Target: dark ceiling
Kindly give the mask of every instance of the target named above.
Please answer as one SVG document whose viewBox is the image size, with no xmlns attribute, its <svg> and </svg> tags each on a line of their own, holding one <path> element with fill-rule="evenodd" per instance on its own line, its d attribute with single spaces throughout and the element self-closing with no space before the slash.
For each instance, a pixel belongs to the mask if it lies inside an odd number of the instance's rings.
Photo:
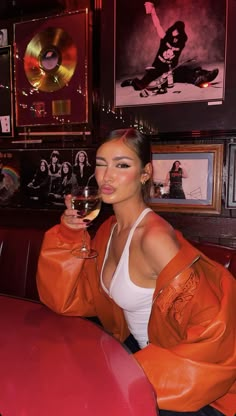
<svg viewBox="0 0 236 416">
<path fill-rule="evenodd" d="M 19 17 L 27 14 L 32 14 L 49 10 L 64 10 L 64 0 L 0 0 L 0 20 L 7 18 L 15 17 Z"/>
</svg>

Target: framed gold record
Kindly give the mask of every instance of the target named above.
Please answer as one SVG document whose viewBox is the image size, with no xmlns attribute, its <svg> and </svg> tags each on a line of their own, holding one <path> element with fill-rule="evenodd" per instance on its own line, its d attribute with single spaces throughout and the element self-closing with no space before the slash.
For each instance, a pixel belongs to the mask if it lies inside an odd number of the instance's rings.
<svg viewBox="0 0 236 416">
<path fill-rule="evenodd" d="M 32 21 L 16 23 L 14 27 L 14 35 L 16 48 L 15 61 L 16 120 L 16 126 L 27 126 L 75 123 L 85 123 L 89 122 L 88 83 L 88 64 L 89 60 L 88 45 L 88 8 L 66 15 L 55 16 Z"/>
<path fill-rule="evenodd" d="M 24 57 L 24 68 L 25 74 L 29 82 L 36 90 L 46 92 L 54 92 L 68 85 L 75 71 L 77 63 L 77 47 L 67 32 L 60 28 L 49 27 L 44 30 L 36 34 L 31 40 L 27 46 Z"/>
</svg>

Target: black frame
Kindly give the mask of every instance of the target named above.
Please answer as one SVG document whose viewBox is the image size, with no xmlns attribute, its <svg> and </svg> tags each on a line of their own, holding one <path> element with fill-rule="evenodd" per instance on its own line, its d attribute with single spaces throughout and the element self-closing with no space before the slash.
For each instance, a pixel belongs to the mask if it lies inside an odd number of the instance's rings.
<svg viewBox="0 0 236 416">
<path fill-rule="evenodd" d="M 233 143 L 229 143 L 227 146 L 227 170 L 228 176 L 227 174 L 226 189 L 226 208 L 233 209 L 231 208 L 236 208 L 236 144 L 235 142 Z"/>
<path fill-rule="evenodd" d="M 12 49 L 10 45 L 8 46 L 0 48 L 0 65 L 1 69 L 0 74 L 0 86 L 1 84 L 0 93 L 0 100 L 3 104 L 2 108 L 0 102 L 0 117 L 7 117 L 6 121 L 2 120 L 5 125 L 4 130 L 7 126 L 7 131 L 3 131 L 1 125 L 0 133 L 0 137 L 9 137 L 9 138 L 13 137 L 13 90 L 12 69 Z"/>
</svg>

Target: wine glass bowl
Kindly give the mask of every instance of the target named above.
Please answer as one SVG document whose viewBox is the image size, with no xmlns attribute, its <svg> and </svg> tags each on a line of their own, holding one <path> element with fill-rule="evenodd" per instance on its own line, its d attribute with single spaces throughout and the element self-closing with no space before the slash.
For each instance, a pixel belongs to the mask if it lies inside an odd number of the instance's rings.
<svg viewBox="0 0 236 416">
<path fill-rule="evenodd" d="M 79 186 L 71 190 L 71 207 L 77 211 L 78 218 L 82 219 L 86 226 L 83 231 L 82 245 L 72 251 L 72 254 L 79 258 L 93 258 L 97 256 L 97 252 L 94 250 L 89 248 L 86 243 L 86 238 L 85 234 L 86 232 L 86 228 L 98 215 L 100 211 L 101 205 L 101 199 L 99 193 L 99 189 L 94 186 Z"/>
</svg>

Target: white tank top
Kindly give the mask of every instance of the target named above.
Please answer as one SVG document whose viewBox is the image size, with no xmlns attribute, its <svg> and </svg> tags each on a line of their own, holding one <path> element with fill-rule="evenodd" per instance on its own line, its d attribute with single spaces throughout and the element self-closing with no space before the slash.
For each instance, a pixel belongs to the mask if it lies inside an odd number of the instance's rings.
<svg viewBox="0 0 236 416">
<path fill-rule="evenodd" d="M 129 233 L 122 255 L 112 278 L 109 290 L 104 285 L 102 276 L 103 274 L 104 265 L 108 255 L 110 244 L 114 229 L 116 224 L 114 226 L 111 232 L 106 250 L 101 273 L 101 285 L 105 292 L 122 308 L 130 331 L 137 341 L 141 349 L 148 344 L 148 328 L 147 330 L 152 304 L 152 299 L 154 291 L 154 288 L 143 288 L 134 284 L 131 280 L 129 274 L 129 249 L 133 234 L 137 226 L 148 212 L 152 211 L 150 208 L 146 208 L 140 215 L 132 227 Z"/>
</svg>

